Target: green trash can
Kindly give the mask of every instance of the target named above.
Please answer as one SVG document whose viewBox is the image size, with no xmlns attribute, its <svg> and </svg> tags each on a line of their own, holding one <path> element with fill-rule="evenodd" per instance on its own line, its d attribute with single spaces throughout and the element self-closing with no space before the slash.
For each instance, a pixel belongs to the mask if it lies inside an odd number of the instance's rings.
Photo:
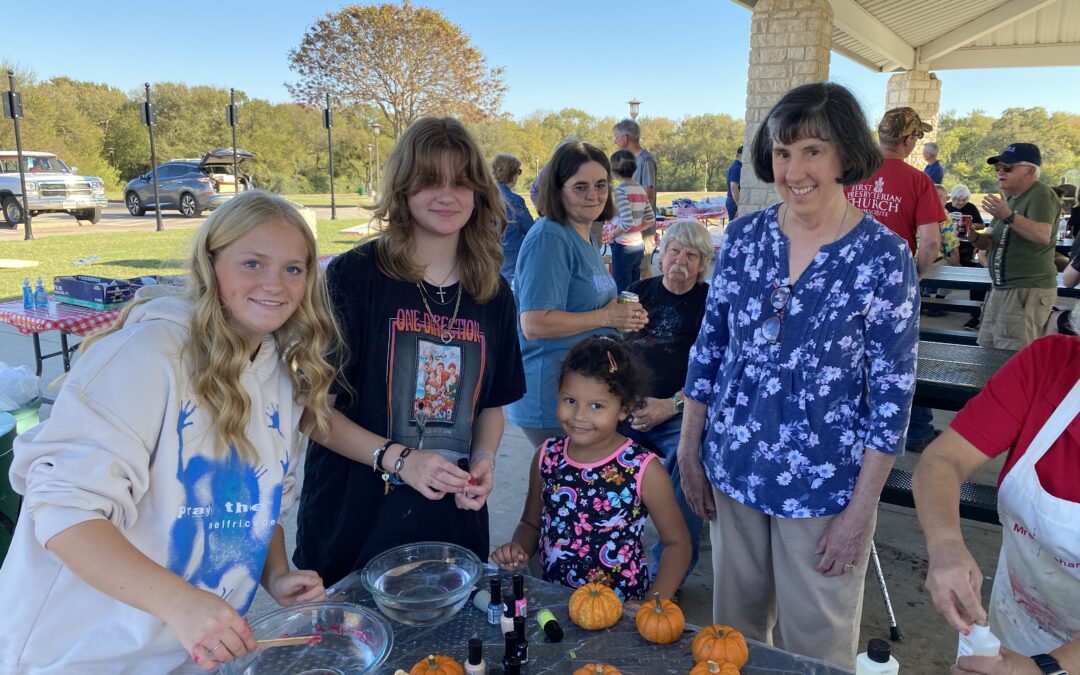
<svg viewBox="0 0 1080 675">
<path fill-rule="evenodd" d="M 0 565 L 3 562 L 12 540 L 21 504 L 21 498 L 11 487 L 8 476 L 13 457 L 13 443 L 17 433 L 15 417 L 11 413 L 0 412 Z"/>
<path fill-rule="evenodd" d="M 39 423 L 39 411 L 42 401 L 40 397 L 33 399 L 22 407 L 16 409 L 5 411 L 13 416 L 16 422 L 16 434 L 20 434 L 31 428 Z"/>
</svg>

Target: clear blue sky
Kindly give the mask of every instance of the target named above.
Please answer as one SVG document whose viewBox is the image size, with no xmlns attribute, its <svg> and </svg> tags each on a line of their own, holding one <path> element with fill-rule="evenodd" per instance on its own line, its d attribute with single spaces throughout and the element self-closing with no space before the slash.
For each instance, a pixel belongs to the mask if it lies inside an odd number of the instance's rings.
<svg viewBox="0 0 1080 675">
<path fill-rule="evenodd" d="M 705 113 L 725 113 L 740 119 L 744 115 L 750 12 L 727 0 L 621 0 L 617 2 L 554 0 L 544 3 L 480 0 L 414 0 L 414 4 L 434 7 L 464 29 L 493 65 L 505 67 L 508 90 L 502 109 L 519 118 L 535 111 L 574 107 L 596 116 L 626 116 L 629 98 L 641 99 L 641 115 L 677 118 Z M 58 21 L 41 16 L 41 5 L 27 0 L 7 0 L 4 11 L 5 37 L 0 46 L 0 58 L 33 70 L 40 80 L 58 76 L 106 83 L 128 91 L 139 89 L 144 81 L 174 81 L 231 87 L 273 102 L 290 100 L 284 83 L 296 79 L 287 62 L 287 51 L 297 46 L 304 32 L 317 18 L 347 4 L 322 0 L 237 0 L 206 5 L 124 0 L 108 2 L 62 2 L 54 8 Z M 1006 107 L 1029 106 L 1080 113 L 1080 67 L 980 71 L 942 71 L 942 110 L 964 113 L 979 107 L 994 116 Z M 833 53 L 831 79 L 854 89 L 873 121 L 883 112 L 887 74 L 873 73 Z"/>
</svg>

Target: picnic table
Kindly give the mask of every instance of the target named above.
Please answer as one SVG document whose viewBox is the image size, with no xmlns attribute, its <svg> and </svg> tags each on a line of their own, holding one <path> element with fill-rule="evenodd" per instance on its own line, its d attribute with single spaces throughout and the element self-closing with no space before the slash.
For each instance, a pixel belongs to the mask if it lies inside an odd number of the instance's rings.
<svg viewBox="0 0 1080 675">
<path fill-rule="evenodd" d="M 65 372 L 69 371 L 71 354 L 78 348 L 79 344 L 69 345 L 68 335 L 84 336 L 113 324 L 121 309 L 98 310 L 58 302 L 50 295 L 48 307 L 42 308 L 24 308 L 21 299 L 0 304 L 0 321 L 12 325 L 22 334 L 32 336 L 34 345 L 36 373 L 39 377 L 42 373 L 44 360 L 59 356 L 63 358 Z M 41 333 L 54 330 L 60 331 L 61 350 L 43 355 L 39 338 Z"/>
<path fill-rule="evenodd" d="M 957 411 L 970 399 L 981 391 L 987 379 L 1003 365 L 1015 352 L 1014 351 L 930 341 L 920 341 L 916 375 L 916 391 L 913 404 L 942 410 Z"/>
<path fill-rule="evenodd" d="M 920 281 L 922 287 L 990 291 L 992 287 L 989 272 L 986 268 L 966 267 L 937 265 L 929 267 Z M 1058 278 L 1058 295 L 1062 297 L 1080 298 L 1080 288 L 1070 288 L 1064 285 L 1059 273 Z"/>
<path fill-rule="evenodd" d="M 1056 245 L 1056 251 L 1066 256 L 1070 256 L 1074 241 L 1074 238 L 1065 238 L 1057 240 Z"/>
<path fill-rule="evenodd" d="M 590 662 L 604 662 L 615 666 L 628 675 L 686 674 L 694 664 L 690 652 L 690 643 L 699 628 L 689 623 L 677 643 L 660 646 L 646 641 L 637 632 L 633 612 L 625 607 L 621 620 L 609 629 L 586 631 L 570 621 L 566 608 L 572 589 L 527 576 L 525 580 L 529 615 L 525 629 L 529 643 L 528 664 L 523 670 L 532 675 L 566 675 Z M 447 622 L 432 627 L 413 627 L 391 621 L 395 643 L 388 660 L 376 673 L 389 675 L 398 668 L 407 669 L 429 654 L 447 654 L 462 657 L 469 638 L 478 637 L 484 641 L 484 657 L 489 665 L 489 672 L 502 672 L 495 669 L 504 652 L 504 638 L 497 625 L 489 625 L 484 614 L 469 602 Z M 748 639 L 749 661 L 740 671 L 745 675 L 789 674 L 794 675 L 842 675 L 849 672 L 821 661 L 797 655 Z M 359 572 L 354 572 L 326 590 L 329 601 L 353 602 L 375 610 L 371 596 L 358 581 Z M 533 617 L 544 607 L 552 612 L 565 632 L 564 639 L 555 644 L 547 640 Z M 305 667 L 304 663 L 290 662 L 280 672 L 297 672 Z M 478 582 L 480 588 L 488 587 L 490 575 Z M 510 588 L 510 578 L 504 578 L 503 587 Z"/>
</svg>

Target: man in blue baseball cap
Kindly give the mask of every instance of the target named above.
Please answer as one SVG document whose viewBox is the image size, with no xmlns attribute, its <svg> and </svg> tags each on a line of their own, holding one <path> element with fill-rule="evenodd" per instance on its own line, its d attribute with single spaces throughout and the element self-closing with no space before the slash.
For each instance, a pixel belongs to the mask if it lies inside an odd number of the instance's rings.
<svg viewBox="0 0 1080 675">
<path fill-rule="evenodd" d="M 978 340 L 980 346 L 1019 350 L 1042 335 L 1057 297 L 1057 271 L 1054 263 L 1055 249 L 1055 228 L 1061 204 L 1051 188 L 1039 181 L 1041 154 L 1038 146 L 1028 143 L 1013 143 L 998 155 L 988 158 L 987 164 L 994 166 L 1001 195 L 987 194 L 982 203 L 982 209 L 994 218 L 987 233 L 969 232 L 970 240 L 978 249 L 989 252 L 989 265 L 992 287 L 984 306 Z"/>
</svg>

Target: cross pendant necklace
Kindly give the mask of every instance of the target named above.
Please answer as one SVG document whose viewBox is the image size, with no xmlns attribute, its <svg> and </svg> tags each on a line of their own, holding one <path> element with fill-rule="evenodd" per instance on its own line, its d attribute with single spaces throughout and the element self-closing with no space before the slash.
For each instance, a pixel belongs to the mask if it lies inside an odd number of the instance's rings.
<svg viewBox="0 0 1080 675">
<path fill-rule="evenodd" d="M 436 293 L 439 297 L 440 303 L 442 304 L 446 304 L 445 296 L 445 292 L 442 286 L 438 286 Z"/>
</svg>

